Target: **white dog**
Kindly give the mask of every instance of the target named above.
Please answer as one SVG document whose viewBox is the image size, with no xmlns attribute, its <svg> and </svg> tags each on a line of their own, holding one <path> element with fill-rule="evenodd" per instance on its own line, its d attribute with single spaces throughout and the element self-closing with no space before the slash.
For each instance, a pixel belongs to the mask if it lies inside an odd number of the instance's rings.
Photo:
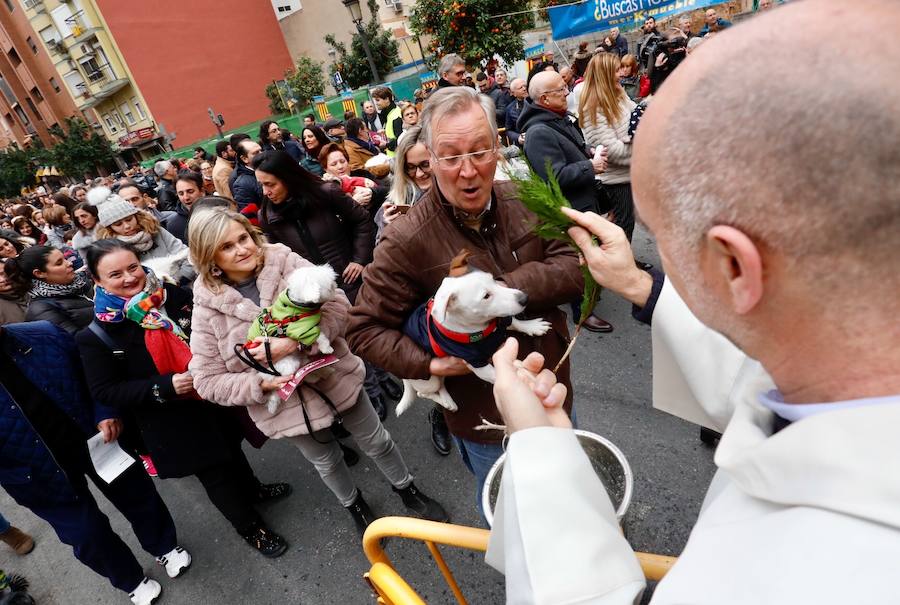
<svg viewBox="0 0 900 605">
<path fill-rule="evenodd" d="M 188 262 L 189 250 L 186 247 L 179 252 L 172 255 L 142 260 L 141 264 L 150 268 L 161 281 L 177 285 L 178 281 L 175 276 L 179 273 L 182 264 Z"/>
<path fill-rule="evenodd" d="M 550 323 L 542 319 L 521 320 L 512 317 L 525 309 L 527 297 L 522 291 L 501 285 L 488 273 L 477 270 L 468 271 L 465 260 L 469 253 L 465 252 L 454 260 L 449 277 L 444 279 L 433 299 L 420 307 L 404 323 L 404 332 L 427 351 L 438 357 L 454 356 L 464 359 L 472 372 L 484 381 L 494 383 L 495 371 L 490 361 L 493 354 L 505 342 L 507 329 L 533 336 L 543 335 L 551 328 Z M 432 376 L 427 380 L 404 379 L 404 393 L 396 409 L 398 416 L 410 407 L 417 395 L 434 401 L 449 411 L 455 411 L 459 408 L 446 389 L 442 376 Z M 461 267 L 468 272 L 462 274 Z"/>
<path fill-rule="evenodd" d="M 335 271 L 328 264 L 320 266 L 299 267 L 287 277 L 287 287 L 276 299 L 270 307 L 265 308 L 253 323 L 248 333 L 248 343 L 261 336 L 291 338 L 306 346 L 317 345 L 320 354 L 328 355 L 334 350 L 327 336 L 320 331 L 321 306 L 335 297 L 337 288 Z M 310 362 L 310 355 L 301 349 L 274 363 L 271 368 L 282 376 L 291 376 Z M 274 413 L 282 400 L 276 390 L 270 394 L 267 405 L 269 412 Z M 315 383 L 331 370 L 323 367 L 306 377 L 305 382 Z M 298 397 L 295 392 L 290 398 Z M 267 378 L 271 375 L 263 373 Z"/>
</svg>

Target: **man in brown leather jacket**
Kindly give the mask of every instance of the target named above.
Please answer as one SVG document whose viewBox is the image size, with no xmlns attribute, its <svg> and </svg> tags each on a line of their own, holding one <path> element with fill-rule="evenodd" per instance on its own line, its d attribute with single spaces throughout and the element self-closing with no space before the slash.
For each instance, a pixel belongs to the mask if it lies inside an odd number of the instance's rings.
<svg viewBox="0 0 900 605">
<path fill-rule="evenodd" d="M 387 227 L 369 266 L 350 317 L 347 338 L 353 352 L 402 378 L 427 379 L 431 374 L 445 376 L 447 388 L 459 406 L 458 412 L 444 414 L 468 469 L 477 477 L 479 495 L 488 470 L 501 454 L 502 431 L 475 431 L 481 421 L 501 422 L 492 394 L 492 386 L 474 376 L 460 359 L 453 357 L 438 358 L 423 350 L 401 331 L 405 319 L 415 308 L 432 297 L 447 274 L 452 259 L 463 247 L 472 252 L 469 264 L 528 294 L 525 317 L 544 317 L 553 327 L 544 337 L 530 337 L 515 333 L 524 354 L 534 350 L 542 352 L 551 368 L 559 361 L 568 343 L 567 316 L 557 307 L 580 296 L 584 284 L 575 252 L 563 243 L 540 240 L 531 230 L 537 219 L 517 199 L 514 185 L 493 182 L 498 156 L 497 134 L 492 100 L 464 86 L 438 90 L 430 97 L 420 121 L 436 184 L 407 214 Z M 557 375 L 571 390 L 568 361 Z M 571 412 L 571 397 L 565 407 Z"/>
</svg>

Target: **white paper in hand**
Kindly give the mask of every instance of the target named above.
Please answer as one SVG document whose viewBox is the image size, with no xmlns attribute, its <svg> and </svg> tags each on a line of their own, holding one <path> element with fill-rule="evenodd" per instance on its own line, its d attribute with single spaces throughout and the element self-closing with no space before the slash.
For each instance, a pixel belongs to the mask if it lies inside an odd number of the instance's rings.
<svg viewBox="0 0 900 605">
<path fill-rule="evenodd" d="M 110 483 L 137 461 L 126 453 L 115 440 L 109 443 L 104 443 L 102 432 L 98 433 L 87 441 L 90 456 L 96 472 L 105 482 Z"/>
</svg>

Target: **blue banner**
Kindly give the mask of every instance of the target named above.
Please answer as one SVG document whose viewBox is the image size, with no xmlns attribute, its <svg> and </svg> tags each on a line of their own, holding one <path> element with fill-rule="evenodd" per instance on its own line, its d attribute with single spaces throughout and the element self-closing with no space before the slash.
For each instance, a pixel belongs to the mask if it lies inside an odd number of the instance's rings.
<svg viewBox="0 0 900 605">
<path fill-rule="evenodd" d="M 618 27 L 624 30 L 642 25 L 646 17 L 653 17 L 658 20 L 669 16 L 719 3 L 723 0 L 588 0 L 581 3 L 549 9 L 553 38 L 557 40 Z"/>
</svg>

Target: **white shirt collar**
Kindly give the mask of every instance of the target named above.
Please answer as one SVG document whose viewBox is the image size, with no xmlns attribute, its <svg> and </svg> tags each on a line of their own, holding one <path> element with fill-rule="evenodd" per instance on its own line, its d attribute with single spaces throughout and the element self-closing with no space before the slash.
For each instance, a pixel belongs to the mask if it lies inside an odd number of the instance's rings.
<svg viewBox="0 0 900 605">
<path fill-rule="evenodd" d="M 896 395 L 881 397 L 865 398 L 839 402 L 819 403 L 795 404 L 785 403 L 779 391 L 771 390 L 758 396 L 759 403 L 776 414 L 787 420 L 793 422 L 816 414 L 844 409 L 875 405 L 892 404 L 900 404 L 900 394 Z"/>
</svg>

